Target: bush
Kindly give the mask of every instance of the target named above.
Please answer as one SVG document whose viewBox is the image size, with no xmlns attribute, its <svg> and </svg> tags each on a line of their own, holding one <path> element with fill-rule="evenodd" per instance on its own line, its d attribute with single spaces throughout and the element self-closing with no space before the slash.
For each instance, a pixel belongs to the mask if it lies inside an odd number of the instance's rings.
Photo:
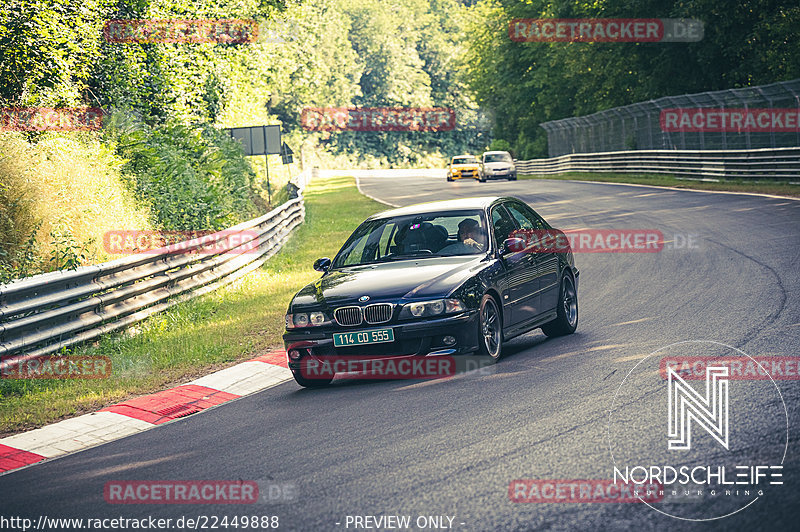
<svg viewBox="0 0 800 532">
<path fill-rule="evenodd" d="M 489 146 L 488 151 L 507 151 L 513 154 L 514 150 L 512 149 L 512 145 L 507 141 L 503 139 L 493 139 Z"/>
<path fill-rule="evenodd" d="M 255 175 L 239 144 L 225 133 L 207 125 L 188 127 L 173 121 L 160 126 L 150 126 L 126 113 L 117 112 L 111 118 L 105 131 L 106 139 L 126 161 L 122 169 L 129 186 L 139 201 L 148 207 L 153 225 L 164 230 L 191 230 L 220 229 L 259 215 L 253 200 Z"/>
</svg>

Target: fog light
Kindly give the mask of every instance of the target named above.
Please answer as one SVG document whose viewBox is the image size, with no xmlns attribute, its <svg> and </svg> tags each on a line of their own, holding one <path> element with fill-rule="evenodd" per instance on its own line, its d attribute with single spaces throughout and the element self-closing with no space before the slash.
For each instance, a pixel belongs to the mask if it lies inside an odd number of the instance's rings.
<svg viewBox="0 0 800 532">
<path fill-rule="evenodd" d="M 295 361 L 300 359 L 302 355 L 300 351 L 293 349 L 288 352 L 288 355 L 290 359 Z"/>
<path fill-rule="evenodd" d="M 449 346 L 454 344 L 457 342 L 456 341 L 455 337 L 447 335 L 449 336 L 443 336 L 442 340 L 444 344 Z"/>
</svg>

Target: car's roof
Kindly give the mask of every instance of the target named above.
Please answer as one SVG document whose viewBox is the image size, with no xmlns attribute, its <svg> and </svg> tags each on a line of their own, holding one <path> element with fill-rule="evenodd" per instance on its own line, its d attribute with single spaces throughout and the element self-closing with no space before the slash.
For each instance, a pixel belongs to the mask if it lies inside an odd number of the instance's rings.
<svg viewBox="0 0 800 532">
<path fill-rule="evenodd" d="M 505 151 L 487 151 L 483 153 L 484 155 L 489 154 L 510 154 L 509 152 Z"/>
<path fill-rule="evenodd" d="M 473 210 L 486 208 L 502 197 L 496 196 L 463 198 L 450 200 L 442 200 L 416 204 L 389 210 L 378 213 L 370 217 L 370 219 L 399 216 L 414 214 L 419 214 L 452 210 Z"/>
</svg>

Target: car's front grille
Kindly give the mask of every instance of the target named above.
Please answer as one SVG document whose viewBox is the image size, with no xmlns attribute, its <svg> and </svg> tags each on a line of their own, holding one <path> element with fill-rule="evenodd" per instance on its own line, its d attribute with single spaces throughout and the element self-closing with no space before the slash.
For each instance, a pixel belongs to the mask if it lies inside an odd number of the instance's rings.
<svg viewBox="0 0 800 532">
<path fill-rule="evenodd" d="M 364 321 L 369 324 L 377 324 L 386 322 L 390 320 L 392 316 L 392 305 L 388 303 L 379 303 L 366 306 L 364 309 Z"/>
<path fill-rule="evenodd" d="M 352 306 L 344 307 L 339 308 L 334 311 L 334 316 L 338 324 L 344 326 L 352 326 L 359 325 L 362 321 L 362 311 L 360 307 Z"/>
</svg>

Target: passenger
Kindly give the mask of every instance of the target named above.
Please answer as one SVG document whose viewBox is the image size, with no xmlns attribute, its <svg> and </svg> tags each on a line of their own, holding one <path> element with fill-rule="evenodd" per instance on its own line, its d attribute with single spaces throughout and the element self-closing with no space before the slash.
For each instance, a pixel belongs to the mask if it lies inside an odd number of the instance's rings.
<svg viewBox="0 0 800 532">
<path fill-rule="evenodd" d="M 483 252 L 486 248 L 486 238 L 477 220 L 470 218 L 466 218 L 459 223 L 458 228 L 458 242 L 447 246 L 440 250 L 438 254 L 447 255 L 473 254 Z"/>
</svg>

